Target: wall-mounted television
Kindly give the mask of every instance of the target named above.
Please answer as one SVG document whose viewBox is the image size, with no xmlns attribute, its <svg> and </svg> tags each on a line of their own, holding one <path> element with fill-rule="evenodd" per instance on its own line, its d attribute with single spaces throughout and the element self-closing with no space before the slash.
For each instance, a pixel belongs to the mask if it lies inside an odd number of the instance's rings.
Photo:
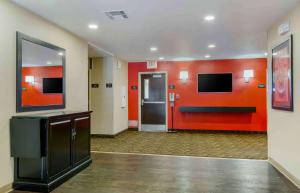
<svg viewBox="0 0 300 193">
<path fill-rule="evenodd" d="M 198 74 L 198 92 L 232 92 L 232 73 L 223 73 L 221 74 Z"/>
<path fill-rule="evenodd" d="M 57 93 L 55 94 L 63 93 L 63 79 L 61 78 L 43 78 L 43 93 L 48 94 L 53 94 Z"/>
</svg>

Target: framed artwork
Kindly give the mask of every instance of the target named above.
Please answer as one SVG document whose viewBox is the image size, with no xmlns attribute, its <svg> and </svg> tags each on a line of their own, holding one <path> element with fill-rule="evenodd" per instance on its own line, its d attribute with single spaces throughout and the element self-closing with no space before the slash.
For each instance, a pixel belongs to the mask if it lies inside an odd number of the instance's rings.
<svg viewBox="0 0 300 193">
<path fill-rule="evenodd" d="M 282 110 L 289 111 L 293 111 L 293 36 L 291 35 L 287 40 L 272 49 L 272 108 Z"/>
</svg>

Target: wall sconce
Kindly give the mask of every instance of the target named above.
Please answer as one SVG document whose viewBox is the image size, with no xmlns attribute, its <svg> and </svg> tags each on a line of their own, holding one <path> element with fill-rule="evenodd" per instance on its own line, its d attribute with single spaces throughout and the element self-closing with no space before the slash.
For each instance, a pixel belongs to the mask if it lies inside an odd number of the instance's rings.
<svg viewBox="0 0 300 193">
<path fill-rule="evenodd" d="M 31 84 L 33 86 L 34 86 L 35 80 L 34 81 L 34 76 L 25 76 L 25 82 Z"/>
<path fill-rule="evenodd" d="M 254 71 L 252 70 L 244 70 L 244 78 L 245 82 L 244 80 L 245 83 L 249 83 L 251 77 L 252 79 L 254 76 Z"/>
<path fill-rule="evenodd" d="M 189 76 L 188 71 L 180 71 L 180 75 L 179 76 L 180 80 L 181 80 L 185 82 L 188 80 L 188 74 Z"/>
</svg>

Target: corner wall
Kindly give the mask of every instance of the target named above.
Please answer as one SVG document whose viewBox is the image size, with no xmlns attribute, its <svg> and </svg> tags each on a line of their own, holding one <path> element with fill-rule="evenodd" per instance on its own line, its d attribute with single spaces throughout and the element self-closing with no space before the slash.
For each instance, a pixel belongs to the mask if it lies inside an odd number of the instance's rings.
<svg viewBox="0 0 300 193">
<path fill-rule="evenodd" d="M 92 59 L 93 63 L 90 75 L 91 77 L 91 84 L 99 84 L 99 88 L 92 88 L 90 85 L 91 97 L 91 109 L 93 112 L 91 116 L 91 134 L 98 134 L 109 135 L 113 134 L 112 130 L 113 126 L 113 88 L 106 88 L 106 83 L 113 83 L 113 57 L 108 57 L 102 58 L 98 57 Z"/>
<path fill-rule="evenodd" d="M 93 68 L 90 73 L 91 77 L 91 84 L 99 84 L 99 88 L 90 88 L 91 98 L 91 110 L 93 111 L 92 118 L 92 134 L 99 135 L 107 135 L 112 136 L 119 133 L 128 128 L 128 109 L 127 104 L 128 70 L 128 63 L 115 57 L 110 56 L 102 58 L 93 58 Z M 112 83 L 112 88 L 107 88 L 106 85 L 108 83 Z"/>
<path fill-rule="evenodd" d="M 127 92 L 128 84 L 128 63 L 125 61 L 119 59 L 115 59 L 114 72 L 113 78 L 114 78 L 113 84 L 114 92 L 114 113 L 113 130 L 113 134 L 117 134 L 127 129 L 128 127 L 128 90 Z"/>
<path fill-rule="evenodd" d="M 1 26 L 0 31 L 0 86 L 1 90 L 0 95 L 0 176 L 0 190 L 2 191 L 1 187 L 9 187 L 5 185 L 12 183 L 13 179 L 13 161 L 10 155 L 10 144 L 9 121 L 10 117 L 16 114 L 16 74 L 16 31 L 19 31 L 28 35 L 56 45 L 66 49 L 66 110 L 88 110 L 88 87 L 87 83 L 88 79 L 88 46 L 87 42 L 78 37 L 71 34 L 51 23 L 21 8 L 6 0 L 0 0 L 0 22 Z"/>
<path fill-rule="evenodd" d="M 280 169 L 281 167 L 283 172 L 295 182 L 300 188 L 300 24 L 300 2 L 289 14 L 274 24 L 268 32 L 268 48 L 269 52 L 268 69 L 269 84 L 268 95 L 268 123 L 269 127 L 268 138 L 268 152 L 271 162 Z M 285 21 L 290 21 L 291 28 L 291 32 L 294 36 L 294 67 L 294 73 L 293 71 L 294 79 L 294 112 L 289 112 L 271 109 L 271 71 L 272 67 L 271 62 L 271 48 L 285 40 L 289 34 L 281 37 L 278 33 L 278 26 Z"/>
</svg>

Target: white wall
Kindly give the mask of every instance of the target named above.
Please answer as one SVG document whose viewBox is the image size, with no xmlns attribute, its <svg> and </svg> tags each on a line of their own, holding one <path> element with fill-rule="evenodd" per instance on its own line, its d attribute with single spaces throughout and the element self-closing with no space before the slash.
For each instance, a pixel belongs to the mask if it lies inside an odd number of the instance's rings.
<svg viewBox="0 0 300 193">
<path fill-rule="evenodd" d="M 56 45 L 66 49 L 66 93 L 66 110 L 88 110 L 88 88 L 87 84 L 88 78 L 88 44 L 83 40 L 46 21 L 35 15 L 13 4 L 6 0 L 1 0 L 0 3 L 0 87 L 0 187 L 11 183 L 13 179 L 13 162 L 10 156 L 9 125 L 9 120 L 12 115 L 15 115 L 16 103 L 15 85 L 16 83 L 16 31 L 19 31 L 28 35 Z"/>
<path fill-rule="evenodd" d="M 116 134 L 121 132 L 127 129 L 128 127 L 128 90 L 127 92 L 128 86 L 128 62 L 115 58 L 114 66 L 113 71 L 114 71 L 113 76 L 114 82 L 113 80 L 114 90 L 114 103 L 113 101 L 114 109 L 113 133 Z M 121 100 L 123 93 L 122 88 L 126 88 L 125 89 L 126 106 L 122 107 Z"/>
<path fill-rule="evenodd" d="M 93 111 L 92 118 L 92 134 L 109 135 L 114 135 L 128 128 L 128 106 L 127 108 L 128 100 L 128 94 L 127 90 L 128 84 L 128 63 L 115 57 L 109 56 L 111 57 L 97 58 L 93 58 L 93 68 L 91 71 L 91 83 L 98 83 L 100 88 L 91 88 L 91 110 Z M 125 92 L 126 96 L 126 106 L 121 108 L 121 103 L 122 87 L 126 88 Z M 106 83 L 112 83 L 113 87 L 111 88 L 106 88 Z"/>
<path fill-rule="evenodd" d="M 106 83 L 113 83 L 113 57 L 97 58 L 93 58 L 93 68 L 90 75 L 91 77 L 91 84 L 96 83 L 94 84 L 99 84 L 99 88 L 91 88 L 91 110 L 93 111 L 92 116 L 92 131 L 91 129 L 92 134 L 113 135 L 113 88 L 106 88 Z"/>
<path fill-rule="evenodd" d="M 268 95 L 268 141 L 269 155 L 270 159 L 282 169 L 292 180 L 300 186 L 300 3 L 299 5 L 285 17 L 280 19 L 268 32 L 268 48 L 270 54 L 272 48 L 275 45 L 284 41 L 289 34 L 281 37 L 278 33 L 278 26 L 285 21 L 290 21 L 291 27 L 291 32 L 294 36 L 294 106 L 295 112 L 289 112 L 271 109 L 271 57 L 269 58 L 268 65 L 269 88 Z"/>
</svg>

